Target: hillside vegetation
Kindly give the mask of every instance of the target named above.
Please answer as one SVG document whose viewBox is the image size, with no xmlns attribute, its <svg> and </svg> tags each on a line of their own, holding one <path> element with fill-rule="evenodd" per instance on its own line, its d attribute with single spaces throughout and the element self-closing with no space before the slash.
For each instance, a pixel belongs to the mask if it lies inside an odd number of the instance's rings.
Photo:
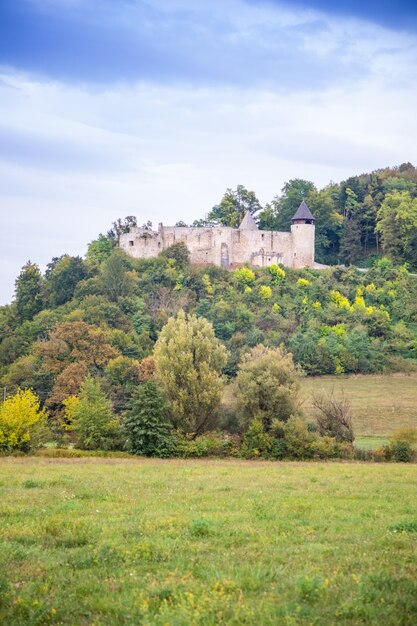
<svg viewBox="0 0 417 626">
<path fill-rule="evenodd" d="M 414 368 L 417 361 L 417 280 L 403 267 L 395 268 L 390 261 L 382 259 L 366 273 L 354 269 L 332 268 L 322 271 L 284 269 L 277 266 L 253 270 L 245 267 L 230 273 L 217 267 L 195 267 L 188 264 L 185 250 L 179 243 L 154 260 L 135 260 L 112 248 L 102 260 L 64 256 L 53 261 L 44 278 L 34 264 L 26 265 L 17 281 L 16 302 L 0 308 L 0 342 L 1 385 L 9 390 L 31 387 L 52 410 L 59 409 L 67 396 L 76 393 L 88 373 L 101 376 L 117 410 L 122 410 L 136 380 L 147 377 L 146 361 L 164 324 L 181 309 L 211 321 L 216 335 L 227 347 L 229 354 L 224 371 L 228 377 L 234 377 L 242 354 L 259 343 L 273 347 L 283 343 L 308 375 L 367 373 Z"/>
<path fill-rule="evenodd" d="M 117 247 L 117 235 L 128 230 L 136 218 L 115 221 L 112 231 L 89 244 L 86 258 L 65 255 L 52 259 L 43 275 L 35 263 L 27 262 L 17 279 L 14 303 L 0 308 L 0 381 L 6 401 L 0 405 L 0 448 L 27 450 L 30 441 L 45 439 L 46 416 L 55 436 L 65 440 L 70 430 L 80 447 L 125 450 L 127 436 L 131 451 L 161 455 L 173 454 L 172 429 L 188 437 L 195 437 L 219 427 L 233 435 L 246 433 L 241 454 L 273 454 L 278 458 L 290 454 L 282 439 L 301 438 L 312 455 L 342 452 L 332 448 L 334 442 L 352 444 L 354 437 L 350 422 L 341 416 L 340 428 L 319 425 L 320 435 L 335 440 L 331 444 L 307 432 L 298 398 L 300 376 L 363 374 L 400 371 L 417 372 L 417 279 L 406 264 L 395 264 L 395 256 L 377 258 L 366 271 L 340 265 L 322 270 L 293 270 L 276 265 L 261 269 L 242 267 L 230 272 L 216 266 L 191 266 L 186 246 L 179 242 L 152 259 L 133 259 Z M 213 209 L 211 217 L 221 223 L 237 221 L 240 210 L 259 210 L 252 193 L 242 189 Z M 406 193 L 414 193 L 413 166 L 378 173 L 377 180 L 393 186 L 408 180 Z M 234 382 L 240 409 L 232 416 L 226 405 L 222 415 L 218 414 L 225 381 Z M 276 206 L 276 216 L 290 215 L 289 206 L 299 199 L 290 184 Z M 414 230 L 410 222 L 405 240 L 414 251 Z M 393 430 L 380 424 L 381 435 Z M 257 215 L 260 225 L 265 216 L 265 209 Z M 324 232 L 318 221 L 318 243 Z M 377 420 L 370 404 L 370 420 Z"/>
</svg>

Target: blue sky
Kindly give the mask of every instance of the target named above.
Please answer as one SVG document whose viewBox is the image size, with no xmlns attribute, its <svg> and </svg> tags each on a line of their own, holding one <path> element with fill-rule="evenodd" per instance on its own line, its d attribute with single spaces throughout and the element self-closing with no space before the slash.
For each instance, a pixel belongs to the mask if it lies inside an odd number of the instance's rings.
<svg viewBox="0 0 417 626">
<path fill-rule="evenodd" d="M 255 190 L 263 203 L 271 199 L 289 178 L 300 177 L 312 180 L 319 186 L 361 172 L 406 161 L 417 163 L 416 121 L 417 9 L 409 2 L 362 2 L 219 0 L 0 0 L 0 181 L 1 233 L 0 302 L 11 301 L 15 276 L 28 258 L 44 267 L 52 256 L 64 253 L 84 254 L 87 243 L 119 216 L 135 213 L 140 221 L 172 223 L 180 219 L 192 220 L 203 215 L 220 199 L 226 187 L 241 184 Z"/>
</svg>

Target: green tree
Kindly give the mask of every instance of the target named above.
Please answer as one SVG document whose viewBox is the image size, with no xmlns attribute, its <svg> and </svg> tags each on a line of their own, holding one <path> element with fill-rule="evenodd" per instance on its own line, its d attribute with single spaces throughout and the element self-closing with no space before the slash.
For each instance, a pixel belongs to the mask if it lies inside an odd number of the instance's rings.
<svg viewBox="0 0 417 626">
<path fill-rule="evenodd" d="M 362 253 L 360 223 L 354 218 L 348 218 L 344 223 L 340 241 L 340 260 L 345 263 L 351 264 L 360 259 Z"/>
<path fill-rule="evenodd" d="M 113 443 L 118 433 L 119 425 L 113 414 L 111 404 L 101 386 L 100 381 L 90 376 L 85 379 L 80 392 L 79 401 L 74 411 L 73 420 L 73 428 L 76 434 L 78 445 L 83 449 L 109 449 L 114 447 Z"/>
<path fill-rule="evenodd" d="M 292 218 L 303 199 L 308 203 L 308 195 L 317 190 L 312 182 L 301 179 L 292 179 L 283 186 L 280 196 L 276 196 L 272 202 L 272 209 L 275 215 L 275 220 L 268 214 L 268 223 L 273 226 L 272 230 L 283 231 L 288 231 L 290 227 Z M 261 213 L 261 219 L 264 219 Z"/>
<path fill-rule="evenodd" d="M 407 191 L 388 193 L 378 211 L 378 222 L 375 230 L 381 234 L 382 244 L 385 253 L 398 262 L 409 261 L 413 266 L 417 267 L 417 198 L 412 198 L 411 194 Z"/>
<path fill-rule="evenodd" d="M 144 384 L 138 386 L 132 397 L 124 423 L 124 427 L 128 437 L 130 449 L 134 454 L 155 457 L 163 457 L 168 456 L 173 452 L 174 442 L 171 433 L 172 428 L 168 418 L 168 408 L 160 390 L 154 381 L 149 381 Z"/>
<path fill-rule="evenodd" d="M 136 274 L 131 271 L 131 260 L 121 249 L 114 249 L 104 266 L 101 277 L 102 287 L 110 300 L 116 303 L 121 297 L 131 295 L 134 293 L 136 285 Z"/>
<path fill-rule="evenodd" d="M 162 330 L 155 346 L 154 355 L 157 371 L 157 379 L 169 403 L 171 420 L 175 428 L 198 435 L 212 427 L 216 419 L 222 395 L 223 383 L 221 372 L 227 361 L 227 352 L 225 348 L 215 336 L 213 326 L 206 319 L 186 314 L 181 309 L 176 318 L 170 318 Z"/>
<path fill-rule="evenodd" d="M 225 226 L 236 228 L 239 226 L 246 212 L 249 211 L 252 215 L 262 208 L 254 192 L 248 190 L 242 185 L 238 185 L 236 190 L 227 189 L 220 203 L 214 206 L 208 215 L 207 222 L 215 222 Z"/>
<path fill-rule="evenodd" d="M 342 261 L 351 264 L 359 259 L 362 255 L 361 234 L 360 221 L 358 215 L 360 207 L 356 193 L 348 187 L 345 191 L 346 195 L 345 208 L 344 212 L 345 216 L 340 242 L 340 257 Z"/>
<path fill-rule="evenodd" d="M 169 259 L 174 259 L 176 262 L 176 267 L 183 269 L 189 264 L 190 254 L 188 248 L 184 242 L 179 242 L 170 246 L 160 253 L 161 257 Z"/>
<path fill-rule="evenodd" d="M 76 286 L 81 281 L 87 276 L 87 271 L 83 260 L 79 256 L 75 257 L 64 255 L 58 258 L 55 258 L 49 263 L 45 274 L 48 299 L 52 307 L 57 307 L 71 300 L 73 297 Z"/>
<path fill-rule="evenodd" d="M 100 234 L 97 239 L 89 243 L 86 255 L 86 261 L 88 266 L 93 269 L 97 269 L 108 259 L 112 252 L 115 244 L 114 240 L 112 240 L 108 237 L 102 234 Z"/>
<path fill-rule="evenodd" d="M 22 268 L 20 274 L 15 283 L 15 298 L 17 314 L 22 321 L 26 320 L 30 320 L 43 308 L 43 300 L 42 295 L 43 281 L 41 273 L 38 266 L 28 261 Z"/>
<path fill-rule="evenodd" d="M 272 420 L 276 419 L 286 422 L 291 415 L 300 414 L 299 386 L 300 371 L 293 361 L 292 355 L 285 351 L 284 347 L 269 348 L 259 344 L 243 355 L 239 367 L 236 383 L 236 391 L 237 399 L 241 409 L 242 425 L 244 429 L 255 418 L 261 420 L 266 432 L 271 428 Z"/>
</svg>

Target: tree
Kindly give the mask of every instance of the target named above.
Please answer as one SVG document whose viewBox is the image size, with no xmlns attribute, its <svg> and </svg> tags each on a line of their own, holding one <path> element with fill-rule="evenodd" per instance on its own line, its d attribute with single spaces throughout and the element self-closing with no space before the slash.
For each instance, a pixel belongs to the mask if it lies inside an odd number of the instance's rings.
<svg viewBox="0 0 417 626">
<path fill-rule="evenodd" d="M 131 452 L 137 455 L 160 457 L 169 456 L 173 449 L 173 440 L 171 434 L 171 426 L 168 419 L 168 408 L 160 390 L 154 381 L 149 381 L 137 387 L 130 402 L 130 406 L 125 419 L 124 427 L 128 437 Z"/>
<path fill-rule="evenodd" d="M 417 198 L 412 198 L 411 194 L 407 191 L 388 193 L 378 211 L 378 222 L 375 230 L 381 234 L 383 251 L 394 260 L 398 262 L 408 261 L 417 267 Z"/>
<path fill-rule="evenodd" d="M 113 442 L 117 435 L 119 428 L 119 424 L 113 415 L 111 405 L 101 386 L 100 381 L 90 376 L 85 379 L 80 392 L 79 401 L 73 413 L 73 428 L 77 436 L 78 445 L 83 449 L 110 449 L 114 447 Z"/>
<path fill-rule="evenodd" d="M 188 248 L 184 242 L 179 242 L 170 246 L 160 253 L 160 256 L 169 259 L 175 259 L 176 263 L 176 267 L 183 269 L 189 264 L 190 254 Z"/>
<path fill-rule="evenodd" d="M 137 220 L 136 216 L 128 216 L 123 219 L 119 218 L 114 222 L 112 224 L 112 228 L 108 231 L 107 236 L 110 240 L 117 242 L 121 234 L 128 233 L 132 227 L 137 227 Z"/>
<path fill-rule="evenodd" d="M 52 307 L 56 307 L 66 303 L 72 299 L 77 284 L 87 276 L 87 271 L 83 260 L 79 256 L 75 257 L 64 255 L 58 258 L 54 258 L 48 265 L 45 274 L 48 299 Z"/>
<path fill-rule="evenodd" d="M 114 249 L 104 266 L 101 277 L 102 288 L 112 302 L 117 302 L 120 297 L 132 295 L 135 289 L 136 283 L 136 274 L 129 271 L 131 267 L 130 264 L 131 260 L 121 249 Z"/>
<path fill-rule="evenodd" d="M 93 325 L 87 324 L 82 321 L 60 323 L 52 330 L 47 341 L 38 341 L 35 345 L 33 350 L 35 355 L 42 359 L 43 366 L 54 373 L 60 373 L 71 363 L 83 363 L 88 366 L 92 366 L 97 370 L 101 371 L 106 366 L 110 359 L 117 357 L 119 353 L 111 344 L 108 331 Z"/>
<path fill-rule="evenodd" d="M 317 423 L 320 435 L 335 438 L 337 442 L 344 442 L 353 443 L 354 439 L 354 434 L 351 413 L 351 406 L 349 401 L 343 393 L 338 397 L 332 389 L 331 393 L 314 395 L 312 403 L 317 412 Z"/>
<path fill-rule="evenodd" d="M 359 222 L 354 218 L 348 219 L 347 218 L 344 223 L 340 241 L 340 259 L 348 264 L 352 264 L 360 258 L 362 252 L 361 241 L 361 234 Z"/>
<path fill-rule="evenodd" d="M 43 285 L 42 275 L 38 266 L 28 261 L 22 268 L 20 274 L 15 283 L 15 297 L 17 313 L 21 321 L 30 320 L 42 309 L 43 303 L 42 291 Z"/>
<path fill-rule="evenodd" d="M 290 416 L 300 414 L 299 385 L 300 371 L 293 361 L 292 355 L 285 351 L 284 347 L 269 348 L 259 344 L 243 355 L 239 367 L 236 383 L 236 394 L 242 413 L 242 425 L 245 429 L 254 417 L 261 420 L 266 432 L 270 431 L 272 420 L 276 419 L 286 422 Z"/>
<path fill-rule="evenodd" d="M 182 309 L 175 318 L 170 318 L 162 330 L 155 346 L 154 355 L 158 381 L 169 403 L 171 420 L 175 428 L 197 435 L 207 430 L 214 424 L 221 399 L 223 384 L 221 372 L 227 361 L 227 352 L 225 348 L 215 336 L 213 326 L 206 319 L 186 314 Z"/>
<path fill-rule="evenodd" d="M 108 259 L 112 252 L 115 244 L 114 240 L 111 239 L 107 236 L 100 234 L 97 239 L 89 243 L 86 255 L 86 260 L 87 264 L 90 268 L 97 269 Z"/>
<path fill-rule="evenodd" d="M 14 396 L 7 397 L 0 408 L 0 449 L 20 449 L 27 451 L 33 447 L 37 439 L 36 435 L 40 428 L 45 425 L 47 416 L 45 410 L 40 408 L 40 399 L 29 389 L 24 390 L 18 390 Z"/>
<path fill-rule="evenodd" d="M 47 404 L 50 409 L 60 407 L 63 402 L 67 397 L 75 395 L 79 393 L 82 384 L 88 373 L 88 368 L 86 363 L 82 362 L 77 362 L 71 363 L 57 376 L 51 393 L 47 400 Z"/>
<path fill-rule="evenodd" d="M 301 179 L 292 179 L 284 185 L 281 191 L 281 196 L 276 196 L 272 202 L 272 210 L 275 215 L 275 219 L 272 218 L 270 209 L 264 218 L 261 213 L 261 218 L 266 220 L 273 230 L 284 231 L 290 230 L 291 220 L 303 199 L 308 203 L 308 197 L 310 193 L 317 190 L 312 182 Z"/>
<path fill-rule="evenodd" d="M 262 208 L 260 203 L 253 191 L 249 191 L 242 185 L 238 185 L 236 190 L 227 189 L 220 203 L 214 206 L 207 217 L 207 222 L 216 222 L 226 226 L 237 228 L 240 224 L 246 212 L 249 211 L 252 215 Z"/>
<path fill-rule="evenodd" d="M 345 190 L 346 197 L 344 213 L 345 217 L 345 222 L 344 222 L 340 240 L 340 256 L 343 261 L 351 264 L 359 259 L 362 253 L 360 220 L 358 214 L 359 206 L 357 194 L 348 187 Z"/>
</svg>

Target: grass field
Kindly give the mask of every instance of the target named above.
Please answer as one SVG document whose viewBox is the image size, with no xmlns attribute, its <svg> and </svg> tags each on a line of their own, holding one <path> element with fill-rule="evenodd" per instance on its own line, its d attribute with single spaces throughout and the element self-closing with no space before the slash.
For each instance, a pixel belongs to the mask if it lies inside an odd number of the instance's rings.
<svg viewBox="0 0 417 626">
<path fill-rule="evenodd" d="M 417 427 L 417 375 L 397 374 L 382 375 L 328 376 L 302 379 L 302 393 L 305 401 L 304 408 L 307 414 L 311 413 L 311 399 L 313 394 L 322 391 L 330 391 L 333 387 L 336 392 L 343 390 L 351 403 L 355 432 L 360 437 L 385 437 L 398 428 L 407 427 Z"/>
<path fill-rule="evenodd" d="M 6 459 L 0 459 L 0 622 L 9 626 L 55 624 L 98 625 L 291 625 L 376 624 L 410 626 L 417 624 L 417 580 L 415 562 L 417 542 L 416 465 L 341 463 L 281 463 L 230 461 L 180 461 L 84 459 Z"/>
</svg>

